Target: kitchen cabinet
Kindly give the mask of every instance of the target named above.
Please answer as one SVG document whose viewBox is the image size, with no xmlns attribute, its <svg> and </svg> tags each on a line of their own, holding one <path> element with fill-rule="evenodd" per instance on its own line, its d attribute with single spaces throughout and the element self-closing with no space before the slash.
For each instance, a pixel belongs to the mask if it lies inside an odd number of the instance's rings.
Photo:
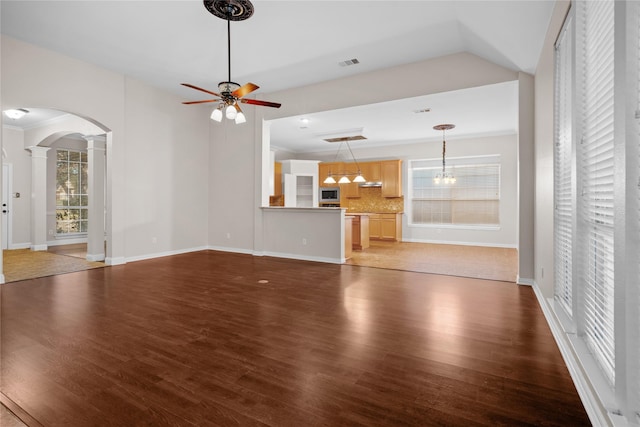
<svg viewBox="0 0 640 427">
<path fill-rule="evenodd" d="M 371 240 L 400 241 L 402 240 L 402 214 L 394 213 L 378 213 L 369 215 L 369 236 Z"/>
<path fill-rule="evenodd" d="M 381 168 L 380 170 L 381 163 L 378 161 L 374 162 L 366 162 L 360 164 L 362 173 L 364 178 L 369 182 L 378 182 L 382 181 Z"/>
<path fill-rule="evenodd" d="M 343 167 L 343 162 L 323 162 L 318 164 L 318 176 L 320 187 L 336 187 L 338 184 L 325 184 L 324 181 L 330 173 L 336 174 L 342 171 Z M 335 177 L 337 182 L 340 177 Z"/>
<path fill-rule="evenodd" d="M 382 196 L 390 198 L 397 197 L 402 197 L 402 183 L 401 172 L 402 174 L 401 160 L 388 160 L 380 162 L 382 181 Z"/>
<path fill-rule="evenodd" d="M 341 187 L 345 197 L 348 198 L 359 198 L 360 196 L 360 190 L 359 183 L 356 183 L 352 182 L 348 184 L 340 184 Z"/>
<path fill-rule="evenodd" d="M 367 248 L 370 246 L 369 225 L 369 214 L 346 214 L 353 217 L 352 228 L 352 246 L 354 250 L 362 250 Z"/>
<path fill-rule="evenodd" d="M 273 196 L 280 196 L 283 194 L 282 175 L 282 163 L 278 162 L 274 162 L 274 191 Z"/>
<path fill-rule="evenodd" d="M 353 227 L 353 216 L 345 216 L 344 239 L 344 247 L 345 259 L 348 259 L 352 257 Z"/>
</svg>

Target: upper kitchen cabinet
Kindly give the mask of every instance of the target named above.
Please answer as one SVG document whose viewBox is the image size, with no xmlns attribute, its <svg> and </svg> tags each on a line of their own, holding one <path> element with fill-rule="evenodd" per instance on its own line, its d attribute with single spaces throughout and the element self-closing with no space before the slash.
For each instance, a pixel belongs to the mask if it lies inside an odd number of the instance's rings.
<svg viewBox="0 0 640 427">
<path fill-rule="evenodd" d="M 380 167 L 382 186 L 382 196 L 390 198 L 397 197 L 402 197 L 402 160 L 386 160 L 380 162 Z M 368 180 L 370 179 L 365 176 Z"/>
<path fill-rule="evenodd" d="M 378 182 L 382 181 L 381 168 L 381 164 L 378 160 L 374 162 L 370 162 L 360 163 L 362 175 L 366 180 L 368 182 Z"/>
<path fill-rule="evenodd" d="M 336 187 L 338 184 L 325 184 L 324 180 L 328 177 L 329 173 L 337 174 L 342 172 L 343 166 L 343 162 L 323 162 L 318 164 L 318 176 L 319 182 L 321 187 Z M 340 178 L 337 176 L 336 181 Z"/>
</svg>

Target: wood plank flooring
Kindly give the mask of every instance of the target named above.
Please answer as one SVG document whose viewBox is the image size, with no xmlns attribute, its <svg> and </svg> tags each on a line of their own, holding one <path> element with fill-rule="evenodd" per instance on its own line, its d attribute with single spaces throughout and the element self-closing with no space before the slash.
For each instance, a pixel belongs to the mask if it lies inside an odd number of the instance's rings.
<svg viewBox="0 0 640 427">
<path fill-rule="evenodd" d="M 43 426 L 132 426 L 136 425 L 219 426 L 496 426 L 569 426 L 590 424 L 531 288 L 510 283 L 343 265 L 335 265 L 205 251 L 1 285 L 1 392 Z"/>
<path fill-rule="evenodd" d="M 347 260 L 347 264 L 390 269 L 394 269 L 427 273 L 441 274 L 504 281 L 515 282 L 517 277 L 518 261 L 518 256 L 516 248 L 483 247 L 479 246 L 405 242 L 394 242 L 371 240 L 369 248 L 352 252 L 352 257 Z"/>
</svg>

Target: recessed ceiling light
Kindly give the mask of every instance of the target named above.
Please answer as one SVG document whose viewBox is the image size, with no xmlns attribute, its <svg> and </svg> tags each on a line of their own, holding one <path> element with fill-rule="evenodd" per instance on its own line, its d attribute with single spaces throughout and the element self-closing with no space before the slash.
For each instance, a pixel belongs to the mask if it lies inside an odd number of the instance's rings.
<svg viewBox="0 0 640 427">
<path fill-rule="evenodd" d="M 300 122 L 303 124 L 307 124 L 309 123 L 309 119 L 307 118 L 300 118 Z"/>
<path fill-rule="evenodd" d="M 21 118 L 29 112 L 28 110 L 20 108 L 21 109 L 13 109 L 5 110 L 4 113 L 6 116 L 12 119 L 19 119 Z"/>
</svg>

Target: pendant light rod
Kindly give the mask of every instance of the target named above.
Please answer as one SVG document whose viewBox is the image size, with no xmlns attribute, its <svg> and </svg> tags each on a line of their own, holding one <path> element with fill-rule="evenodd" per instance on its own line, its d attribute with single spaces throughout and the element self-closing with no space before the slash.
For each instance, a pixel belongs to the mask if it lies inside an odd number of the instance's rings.
<svg viewBox="0 0 640 427">
<path fill-rule="evenodd" d="M 446 142 L 444 138 L 444 130 L 443 133 L 443 139 L 442 158 L 442 168 L 443 174 L 445 171 L 445 160 L 446 146 Z"/>
<path fill-rule="evenodd" d="M 444 179 L 444 183 L 450 183 L 452 184 L 456 182 L 455 177 L 451 173 L 447 174 L 446 171 L 446 148 L 445 131 L 455 128 L 455 125 L 451 124 L 441 124 L 433 127 L 434 130 L 440 130 L 443 132 L 442 151 L 442 173 L 437 175 L 434 179 L 434 182 L 438 184 L 442 178 L 443 181 Z"/>
<path fill-rule="evenodd" d="M 232 11 L 231 5 L 229 5 L 227 12 L 227 24 L 228 46 L 228 80 L 226 81 L 230 82 L 231 80 L 231 52 L 230 31 L 230 18 Z"/>
</svg>

